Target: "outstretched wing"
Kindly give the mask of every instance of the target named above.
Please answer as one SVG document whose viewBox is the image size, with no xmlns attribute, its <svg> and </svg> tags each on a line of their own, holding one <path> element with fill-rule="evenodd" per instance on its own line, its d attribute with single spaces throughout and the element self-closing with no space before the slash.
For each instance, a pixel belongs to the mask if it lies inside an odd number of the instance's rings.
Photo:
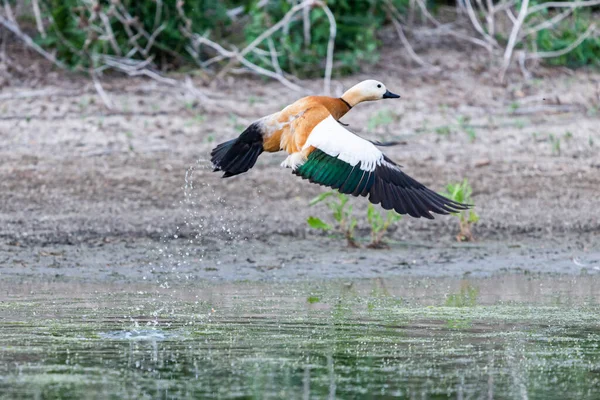
<svg viewBox="0 0 600 400">
<path fill-rule="evenodd" d="M 304 144 L 303 149 L 311 150 L 305 162 L 296 168 L 293 173 L 311 182 L 337 189 L 342 193 L 368 197 L 369 201 L 374 204 L 381 203 L 383 208 L 389 210 L 393 209 L 400 214 L 408 214 L 414 217 L 423 217 L 433 219 L 431 213 L 446 214 L 468 209 L 469 206 L 448 199 L 431 190 L 404 173 L 399 166 L 389 159 L 372 143 L 353 134 L 338 123 L 333 117 L 329 116 L 315 126 Z"/>
</svg>

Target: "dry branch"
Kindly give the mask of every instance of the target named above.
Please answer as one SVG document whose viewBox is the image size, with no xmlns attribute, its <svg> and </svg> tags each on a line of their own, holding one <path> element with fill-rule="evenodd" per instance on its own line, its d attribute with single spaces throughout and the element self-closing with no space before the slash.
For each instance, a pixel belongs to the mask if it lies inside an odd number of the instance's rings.
<svg viewBox="0 0 600 400">
<path fill-rule="evenodd" d="M 325 13 L 328 18 L 330 27 L 330 34 L 328 42 L 327 51 L 327 55 L 325 72 L 324 81 L 324 93 L 327 95 L 331 94 L 331 78 L 333 66 L 333 55 L 335 42 L 335 38 L 337 33 L 337 27 L 334 15 L 326 4 L 325 2 L 317 2 L 321 7 Z"/>
<path fill-rule="evenodd" d="M 600 0 L 590 0 L 588 1 L 580 1 L 558 2 L 552 2 L 542 3 L 534 6 L 529 10 L 529 14 L 533 14 L 542 10 L 550 8 L 569 8 L 573 9 L 600 5 Z"/>
<path fill-rule="evenodd" d="M 565 18 L 569 16 L 573 13 L 573 9 L 567 9 L 567 10 L 549 19 L 544 21 L 539 24 L 529 28 L 520 35 L 521 37 L 525 37 L 533 34 L 545 29 L 549 29 L 557 24 Z"/>
<path fill-rule="evenodd" d="M 416 0 L 417 3 L 424 17 L 440 30 L 440 34 L 448 34 L 462 40 L 465 40 L 477 45 L 481 46 L 485 48 L 490 52 L 493 50 L 492 46 L 487 42 L 483 40 L 452 30 L 448 24 L 443 24 L 436 20 L 429 12 L 423 0 Z"/>
<path fill-rule="evenodd" d="M 98 75 L 95 71 L 90 71 L 90 74 L 92 78 L 94 86 L 99 96 L 107 109 L 112 110 L 114 109 L 114 104 L 106 93 L 99 79 L 98 80 Z"/>
<path fill-rule="evenodd" d="M 422 67 L 426 68 L 439 69 L 423 60 L 420 56 L 417 55 L 407 38 L 404 32 L 402 25 L 399 20 L 398 11 L 394 8 L 389 0 L 385 1 L 388 9 L 389 16 L 404 47 L 405 47 L 409 55 L 416 63 Z"/>
<path fill-rule="evenodd" d="M 510 65 L 514 48 L 517 43 L 517 39 L 519 35 L 520 30 L 528 14 L 529 0 L 523 0 L 518 16 L 514 24 L 509 37 L 509 40 L 505 49 L 502 68 L 500 75 L 500 81 L 503 82 L 507 71 Z"/>
<path fill-rule="evenodd" d="M 0 24 L 10 31 L 22 41 L 26 45 L 31 48 L 46 59 L 55 65 L 62 69 L 69 69 L 64 63 L 59 60 L 53 55 L 47 52 L 37 44 L 33 40 L 30 36 L 21 31 L 18 25 L 14 23 L 0 15 Z"/>
<path fill-rule="evenodd" d="M 36 22 L 36 26 L 38 31 L 42 37 L 42 38 L 46 38 L 46 34 L 44 26 L 41 15 L 41 13 L 39 5 L 39 0 L 32 0 L 32 7 L 34 14 L 34 15 Z"/>
<path fill-rule="evenodd" d="M 472 5 L 470 0 L 464 0 L 465 2 L 467 13 L 474 28 L 490 45 L 488 49 L 491 52 L 493 48 L 498 45 L 495 39 L 487 33 L 485 31 L 482 27 L 475 13 Z"/>
<path fill-rule="evenodd" d="M 583 41 L 589 37 L 595 32 L 596 26 L 593 22 L 585 32 L 581 35 L 572 43 L 568 46 L 563 49 L 555 51 L 530 53 L 526 54 L 525 59 L 538 59 L 558 57 L 570 52 L 580 45 Z"/>
<path fill-rule="evenodd" d="M 331 87 L 331 78 L 333 66 L 333 53 L 337 28 L 334 15 L 324 2 L 317 0 L 305 0 L 290 9 L 283 18 L 263 32 L 250 43 L 240 51 L 234 48 L 230 50 L 208 38 L 191 31 L 192 25 L 191 21 L 184 12 L 182 2 L 177 3 L 177 8 L 179 15 L 184 21 L 184 25 L 180 29 L 183 35 L 191 41 L 192 45 L 185 48 L 201 67 L 205 68 L 217 62 L 228 60 L 227 64 L 217 73 L 216 79 L 220 79 L 234 68 L 237 64 L 241 64 L 253 72 L 262 75 L 275 79 L 290 89 L 301 92 L 306 92 L 304 88 L 290 81 L 282 71 L 277 60 L 276 52 L 273 51 L 272 46 L 269 42 L 274 34 L 279 31 L 286 32 L 292 19 L 299 12 L 318 7 L 324 11 L 330 24 L 330 34 L 328 43 L 324 82 L 324 93 L 330 93 Z M 271 50 L 261 55 L 270 56 L 270 60 L 273 70 L 269 70 L 248 60 L 246 56 L 251 52 L 260 54 L 264 52 L 257 46 L 266 41 Z M 218 54 L 206 61 L 200 61 L 200 50 L 203 45 L 209 47 Z"/>
<path fill-rule="evenodd" d="M 439 22 L 429 11 L 424 0 L 410 0 L 407 19 L 387 0 L 385 6 L 402 44 L 415 64 L 425 68 L 440 69 L 428 63 L 416 53 L 407 37 L 406 31 L 411 39 L 423 35 L 452 36 L 484 48 L 489 52 L 491 59 L 501 61 L 499 78 L 503 82 L 515 58 L 525 78 L 531 76 L 525 65 L 527 61 L 560 56 L 573 50 L 585 40 L 598 32 L 594 23 L 571 44 L 560 50 L 547 52 L 532 51 L 522 44 L 538 32 L 552 28 L 573 14 L 575 9 L 600 5 L 600 0 L 561 2 L 555 1 L 531 6 L 529 1 L 503 0 L 496 4 L 493 0 L 458 0 L 455 20 L 448 23 Z M 112 0 L 100 8 L 95 1 L 81 0 L 81 6 L 76 17 L 87 36 L 83 49 L 74 47 L 57 29 L 54 33 L 59 40 L 81 58 L 89 61 L 89 73 L 94 87 L 107 108 L 115 107 L 101 83 L 102 73 L 109 69 L 131 76 L 145 76 L 162 84 L 182 89 L 209 103 L 213 101 L 193 86 L 190 78 L 184 82 L 158 74 L 152 56 L 157 40 L 168 25 L 163 10 L 165 0 L 156 0 L 156 9 L 151 30 L 147 30 L 138 17 L 131 14 L 121 0 Z M 184 47 L 201 69 L 209 71 L 217 81 L 229 73 L 250 72 L 275 79 L 288 88 L 300 92 L 307 92 L 294 76 L 285 72 L 279 63 L 279 53 L 273 35 L 289 35 L 293 21 L 302 21 L 302 32 L 305 46 L 310 46 L 312 29 L 310 14 L 314 8 L 322 9 L 329 22 L 329 36 L 323 81 L 323 92 L 331 94 L 334 49 L 337 30 L 335 17 L 324 0 L 295 0 L 292 7 L 281 19 L 258 35 L 254 40 L 241 49 L 209 39 L 207 34 L 202 35 L 193 31 L 192 22 L 184 13 L 184 0 L 177 0 L 176 7 L 181 22 L 180 30 L 188 42 Z M 3 0 L 4 16 L 0 14 L 0 23 L 24 43 L 60 68 L 68 68 L 65 64 L 39 46 L 19 28 L 8 0 Z M 45 36 L 44 19 L 54 25 L 51 15 L 41 13 L 39 0 L 31 0 L 38 33 Z M 510 24 L 508 39 L 505 44 L 496 39 L 496 35 L 506 21 Z M 128 44 L 124 48 L 122 38 L 118 40 L 113 31 L 116 23 L 121 23 Z M 226 12 L 233 21 L 244 12 L 244 6 Z M 416 8 L 425 27 L 413 28 Z M 102 51 L 90 55 L 88 50 L 103 46 L 91 46 L 99 39 L 104 46 Z M 270 0 L 260 0 L 253 7 L 265 7 Z M 554 8 L 551 18 L 539 12 Z M 498 23 L 497 17 L 502 12 L 509 16 Z M 253 57 L 258 57 L 260 65 L 251 61 Z M 176 57 L 181 55 L 161 48 Z"/>
</svg>

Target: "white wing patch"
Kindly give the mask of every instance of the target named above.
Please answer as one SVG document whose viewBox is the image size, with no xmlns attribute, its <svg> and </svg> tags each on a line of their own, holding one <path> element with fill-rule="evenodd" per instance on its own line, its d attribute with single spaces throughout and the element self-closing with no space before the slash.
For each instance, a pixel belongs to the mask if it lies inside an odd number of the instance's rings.
<svg viewBox="0 0 600 400">
<path fill-rule="evenodd" d="M 303 147 L 303 150 L 311 146 L 315 147 L 329 155 L 337 158 L 355 167 L 360 162 L 360 168 L 365 171 L 373 171 L 383 160 L 383 154 L 372 143 L 361 138 L 346 129 L 335 120 L 332 116 L 329 116 L 314 127 Z"/>
</svg>

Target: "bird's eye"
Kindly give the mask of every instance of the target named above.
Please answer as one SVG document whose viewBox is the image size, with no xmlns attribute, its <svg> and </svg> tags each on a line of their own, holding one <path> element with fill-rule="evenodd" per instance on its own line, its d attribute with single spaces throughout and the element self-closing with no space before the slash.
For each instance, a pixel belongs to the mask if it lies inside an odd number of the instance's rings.
<svg viewBox="0 0 600 400">
<path fill-rule="evenodd" d="M 380 84 L 378 84 L 377 87 L 380 88 L 383 86 Z"/>
</svg>

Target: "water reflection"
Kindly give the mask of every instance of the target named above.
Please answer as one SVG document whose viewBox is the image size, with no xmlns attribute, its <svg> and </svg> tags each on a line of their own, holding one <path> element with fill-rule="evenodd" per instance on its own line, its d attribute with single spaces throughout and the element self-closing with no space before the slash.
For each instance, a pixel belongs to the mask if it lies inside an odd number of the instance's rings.
<svg viewBox="0 0 600 400">
<path fill-rule="evenodd" d="M 483 279 L 368 280 L 349 282 L 255 283 L 191 286 L 173 291 L 147 286 L 120 285 L 12 284 L 1 289 L 0 390 L 3 398 L 284 398 L 296 399 L 350 398 L 463 399 L 522 398 L 561 399 L 565 398 L 596 399 L 600 385 L 600 325 L 598 321 L 598 278 L 538 277 L 514 275 Z"/>
</svg>

